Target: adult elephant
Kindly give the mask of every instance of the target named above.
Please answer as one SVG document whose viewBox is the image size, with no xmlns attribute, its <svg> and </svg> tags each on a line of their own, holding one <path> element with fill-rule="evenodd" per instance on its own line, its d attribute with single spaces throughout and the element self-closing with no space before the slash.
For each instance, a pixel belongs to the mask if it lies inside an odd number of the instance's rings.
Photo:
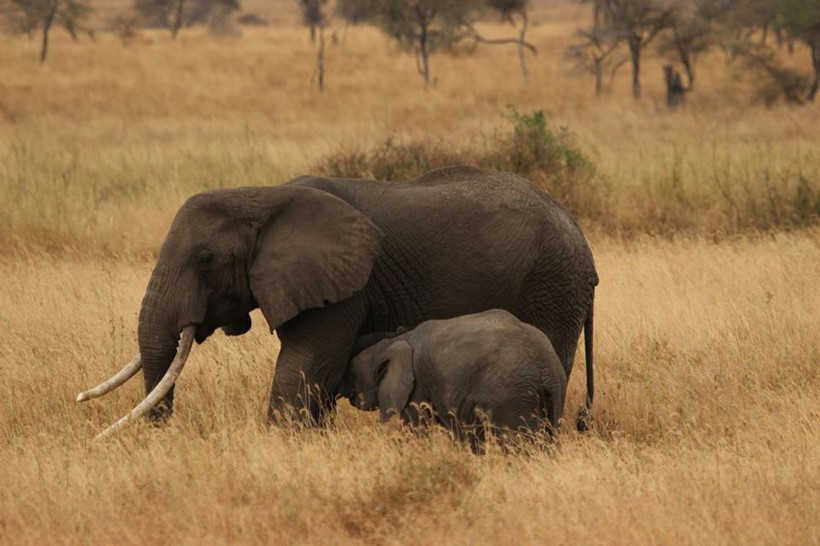
<svg viewBox="0 0 820 546">
<path fill-rule="evenodd" d="M 201 343 L 220 326 L 228 336 L 244 334 L 252 324 L 248 313 L 259 306 L 271 330 L 276 330 L 282 343 L 270 393 L 269 418 L 321 423 L 327 411 L 332 410 L 357 337 L 414 326 L 427 320 L 447 318 L 499 308 L 542 330 L 549 337 L 569 378 L 581 329 L 585 330 L 588 409 L 593 395 L 592 327 L 594 290 L 598 279 L 589 245 L 572 217 L 546 194 L 516 175 L 461 166 L 438 169 L 405 183 L 301 177 L 280 186 L 213 190 L 190 197 L 177 214 L 163 245 L 143 299 L 138 323 L 139 356 L 109 381 L 77 397 L 82 401 L 112 390 L 142 368 L 147 396 L 132 412 L 102 434 L 108 434 L 144 412 L 158 420 L 172 414 L 174 385 L 194 338 Z"/>
</svg>

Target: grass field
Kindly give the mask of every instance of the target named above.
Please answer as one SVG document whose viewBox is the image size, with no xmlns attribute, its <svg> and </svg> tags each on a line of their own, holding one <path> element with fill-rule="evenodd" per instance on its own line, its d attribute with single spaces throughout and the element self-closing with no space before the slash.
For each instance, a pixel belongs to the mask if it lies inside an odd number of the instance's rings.
<svg viewBox="0 0 820 546">
<path fill-rule="evenodd" d="M 751 214 L 788 214 L 799 185 L 814 193 L 820 185 L 818 108 L 760 107 L 749 103 L 749 82 L 726 71 L 720 57 L 705 59 L 686 109 L 670 115 L 663 104 L 659 59 L 646 59 L 644 101 L 633 104 L 624 71 L 609 96 L 596 102 L 589 77 L 569 76 L 559 53 L 588 15 L 581 7 L 539 8 L 531 36 L 539 49 L 527 84 L 519 76 L 515 49 L 496 48 L 432 58 L 437 84 L 425 90 L 410 57 L 392 48 L 373 29 L 350 28 L 328 52 L 328 91 L 322 96 L 311 87 L 313 51 L 304 29 L 285 24 L 245 32 L 241 39 L 218 39 L 190 29 L 175 43 L 162 33 L 147 33 L 127 47 L 108 34 L 75 43 L 55 33 L 51 59 L 40 68 L 35 41 L 0 34 L 0 392 L 0 544 L 72 543 L 529 544 L 819 544 L 820 527 L 820 229 L 770 221 L 782 229 L 750 230 L 744 220 Z M 177 389 L 177 410 L 169 427 L 156 430 L 141 424 L 100 445 L 89 440 L 106 425 L 128 411 L 142 395 L 140 379 L 101 400 L 74 404 L 75 393 L 107 377 L 136 352 L 136 314 L 157 251 L 175 211 L 187 195 L 209 187 L 275 183 L 309 171 L 331 152 L 368 149 L 390 137 L 407 140 L 432 139 L 460 148 L 483 143 L 504 125 L 508 103 L 524 113 L 542 108 L 553 126 L 567 126 L 597 166 L 597 183 L 606 188 L 613 222 L 586 221 L 601 278 L 596 304 L 597 395 L 594 430 L 581 436 L 566 426 L 556 446 L 508 456 L 494 451 L 479 458 L 437 434 L 421 440 L 342 403 L 337 423 L 328 430 L 301 434 L 264 426 L 265 404 L 278 346 L 256 311 L 250 334 L 230 339 L 218 334 L 194 351 Z M 566 411 L 573 417 L 583 398 L 583 367 L 578 359 Z M 486 32 L 504 36 L 511 29 L 487 24 Z"/>
</svg>

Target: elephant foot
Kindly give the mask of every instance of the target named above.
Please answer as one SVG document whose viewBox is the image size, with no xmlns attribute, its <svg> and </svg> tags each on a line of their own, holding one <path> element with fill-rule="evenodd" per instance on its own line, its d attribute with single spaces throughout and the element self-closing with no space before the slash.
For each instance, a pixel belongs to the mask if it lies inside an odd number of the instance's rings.
<svg viewBox="0 0 820 546">
<path fill-rule="evenodd" d="M 149 422 L 154 426 L 162 426 L 168 423 L 173 413 L 173 402 L 169 403 L 166 401 L 162 401 L 148 412 L 147 415 Z"/>
<path fill-rule="evenodd" d="M 289 428 L 309 428 L 324 427 L 332 422 L 335 411 L 335 400 L 319 392 L 315 392 L 305 396 L 300 394 L 293 399 L 279 395 L 272 395 L 268 409 L 268 425 Z"/>
</svg>

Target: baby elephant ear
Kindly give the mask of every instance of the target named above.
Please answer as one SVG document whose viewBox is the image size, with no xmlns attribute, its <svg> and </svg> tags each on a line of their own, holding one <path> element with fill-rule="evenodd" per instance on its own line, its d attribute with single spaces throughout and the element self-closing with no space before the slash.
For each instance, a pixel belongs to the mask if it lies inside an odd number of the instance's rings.
<svg viewBox="0 0 820 546">
<path fill-rule="evenodd" d="M 381 412 L 381 421 L 385 422 L 394 414 L 401 413 L 406 407 L 414 386 L 414 373 L 412 365 L 413 357 L 413 348 L 407 341 L 402 340 L 391 344 L 385 374 L 378 387 L 378 399 Z"/>
<path fill-rule="evenodd" d="M 380 248 L 382 233 L 365 215 L 344 201 L 324 191 L 302 187 L 282 187 L 274 189 L 281 198 L 259 230 L 256 255 L 249 269 L 250 288 L 271 329 L 275 329 L 304 310 L 344 300 L 365 286 Z"/>
</svg>

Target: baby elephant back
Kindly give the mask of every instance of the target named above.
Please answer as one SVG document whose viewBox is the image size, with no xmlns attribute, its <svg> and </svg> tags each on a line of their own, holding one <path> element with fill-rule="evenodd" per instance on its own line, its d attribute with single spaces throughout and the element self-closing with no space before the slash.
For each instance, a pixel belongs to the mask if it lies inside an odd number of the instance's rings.
<svg viewBox="0 0 820 546">
<path fill-rule="evenodd" d="M 547 336 L 539 330 L 522 322 L 506 311 L 492 310 L 443 321 L 429 321 L 417 329 L 419 335 L 428 340 L 440 375 L 436 380 L 452 387 L 447 396 L 447 411 L 454 411 L 462 425 L 475 424 L 483 416 L 492 426 L 516 430 L 522 427 L 532 430 L 543 429 L 545 417 L 555 429 L 562 415 L 567 382 L 563 367 Z"/>
</svg>

